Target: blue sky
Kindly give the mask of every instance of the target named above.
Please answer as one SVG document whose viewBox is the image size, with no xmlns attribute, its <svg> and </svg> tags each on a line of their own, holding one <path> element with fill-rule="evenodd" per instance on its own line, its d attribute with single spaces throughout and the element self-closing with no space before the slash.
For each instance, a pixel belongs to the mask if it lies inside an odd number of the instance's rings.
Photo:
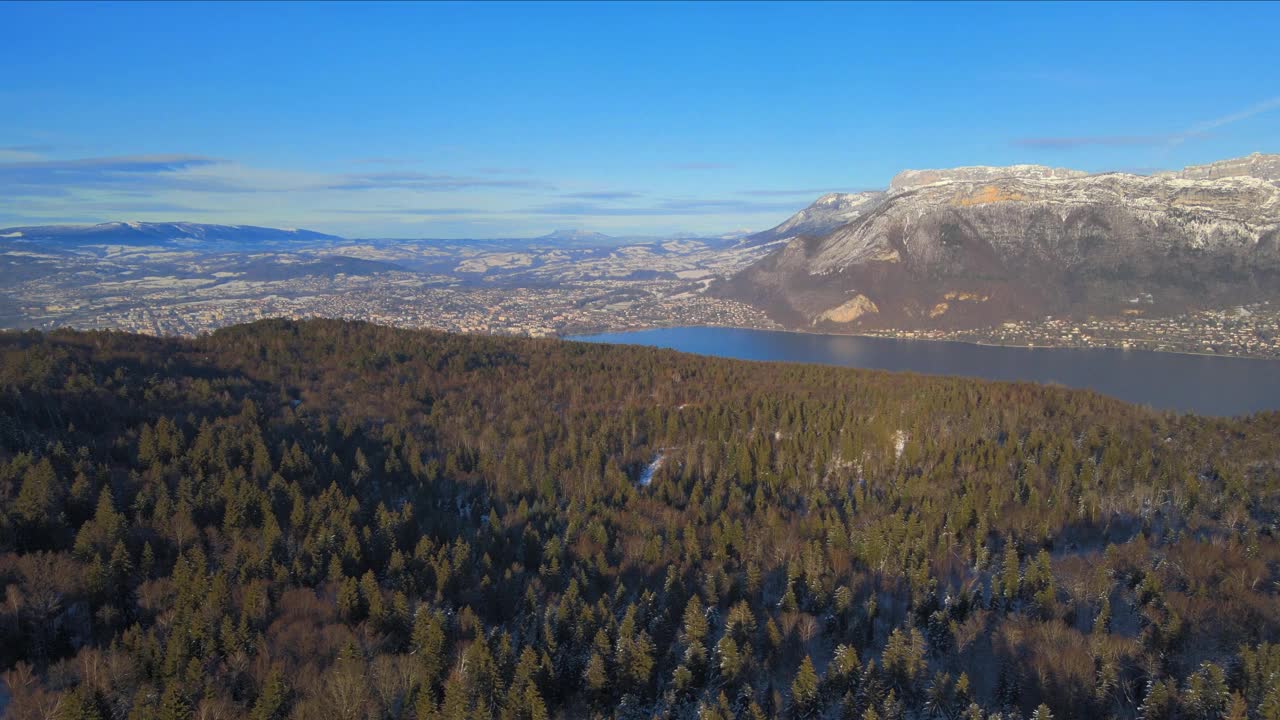
<svg viewBox="0 0 1280 720">
<path fill-rule="evenodd" d="M 882 188 L 899 169 L 1032 162 L 1096 171 L 1171 168 L 1259 151 L 1280 153 L 1280 4 L 767 4 L 174 4 L 0 4 L 0 225 L 117 220 L 185 220 L 310 228 L 359 237 L 524 237 L 573 226 L 620 235 L 770 227 L 824 191 Z"/>
</svg>

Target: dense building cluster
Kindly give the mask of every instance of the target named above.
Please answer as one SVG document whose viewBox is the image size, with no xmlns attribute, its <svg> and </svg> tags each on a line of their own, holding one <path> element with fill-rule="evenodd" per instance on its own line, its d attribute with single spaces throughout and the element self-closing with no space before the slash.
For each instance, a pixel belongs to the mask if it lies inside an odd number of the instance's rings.
<svg viewBox="0 0 1280 720">
<path fill-rule="evenodd" d="M 0 333 L 0 655 L 8 717 L 164 720 L 199 718 L 947 718 L 1275 718 L 1280 716 L 1280 413 L 1227 421 L 1156 413 L 1082 391 L 788 364 L 743 363 L 650 349 L 400 330 L 357 323 L 268 321 L 183 341 L 106 332 Z"/>
<path fill-rule="evenodd" d="M 304 319 L 312 317 L 366 321 L 403 328 L 542 337 L 597 331 L 613 331 L 668 326 L 777 327 L 764 313 L 745 304 L 692 291 L 689 283 L 671 280 L 635 281 L 594 280 L 566 283 L 548 287 L 470 286 L 408 273 L 387 273 L 371 276 L 305 277 L 246 286 L 224 284 L 195 289 L 185 286 L 139 289 L 125 297 L 112 297 L 75 304 L 41 304 L 43 311 L 26 310 L 27 324 L 42 329 L 70 326 L 81 329 L 110 329 L 164 336 L 193 336 L 223 327 L 268 318 Z"/>
<path fill-rule="evenodd" d="M 877 336 L 974 342 L 989 344 L 1045 347 L 1114 348 L 1267 358 L 1280 358 L 1280 306 L 1264 302 L 1224 309 L 1205 310 L 1164 317 L 1148 317 L 1135 313 L 1110 318 L 1094 317 L 1079 319 L 1049 316 L 1035 321 L 1013 321 L 990 327 L 956 330 L 874 330 L 866 333 Z"/>
</svg>

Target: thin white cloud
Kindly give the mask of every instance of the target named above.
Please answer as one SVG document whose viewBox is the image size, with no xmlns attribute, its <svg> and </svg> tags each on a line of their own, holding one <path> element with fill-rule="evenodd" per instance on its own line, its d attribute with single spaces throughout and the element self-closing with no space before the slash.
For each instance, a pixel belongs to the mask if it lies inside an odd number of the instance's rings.
<svg viewBox="0 0 1280 720">
<path fill-rule="evenodd" d="M 1258 103 L 1246 109 L 1196 124 L 1183 131 L 1169 134 L 1043 137 L 1016 138 L 1012 144 L 1023 147 L 1050 149 L 1069 149 L 1091 146 L 1137 146 L 1172 147 L 1209 134 L 1213 131 L 1229 125 L 1243 121 L 1273 110 L 1280 109 L 1280 97 L 1274 97 Z"/>
<path fill-rule="evenodd" d="M 1169 144 L 1174 145 L 1179 144 L 1191 138 L 1204 135 L 1213 130 L 1248 119 L 1263 113 L 1280 108 L 1280 96 L 1263 101 L 1252 106 L 1247 109 L 1197 124 L 1186 131 L 1175 135 L 1170 138 Z"/>
<path fill-rule="evenodd" d="M 525 174 L 525 168 L 492 168 L 469 173 L 366 166 L 378 163 L 355 163 L 325 171 L 248 165 L 232 160 L 192 154 L 148 154 L 105 157 L 51 157 L 31 147 L 0 147 L 13 155 L 0 159 L 0 227 L 15 218 L 38 217 L 44 222 L 94 222 L 123 219 L 203 222 L 306 227 L 357 235 L 383 235 L 399 226 L 432 227 L 451 235 L 482 220 L 513 229 L 540 226 L 551 216 L 578 216 L 620 232 L 659 232 L 667 229 L 698 230 L 740 224 L 744 218 L 794 211 L 799 201 L 788 199 L 807 191 L 749 191 L 729 197 L 650 197 L 648 190 L 601 187 L 563 191 L 547 178 Z M 680 168 L 705 170 L 723 166 L 694 162 Z"/>
<path fill-rule="evenodd" d="M 47 146 L 35 145 L 19 145 L 15 146 L 0 147 L 0 163 L 19 163 L 37 161 L 43 159 L 44 153 L 51 149 Z"/>
</svg>

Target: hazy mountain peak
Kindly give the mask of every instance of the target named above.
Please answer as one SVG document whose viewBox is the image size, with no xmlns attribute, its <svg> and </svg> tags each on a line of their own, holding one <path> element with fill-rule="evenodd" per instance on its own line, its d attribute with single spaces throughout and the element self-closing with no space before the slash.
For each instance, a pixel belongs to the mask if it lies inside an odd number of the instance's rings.
<svg viewBox="0 0 1280 720">
<path fill-rule="evenodd" d="M 540 240 L 564 240 L 577 242 L 598 240 L 601 241 L 613 239 L 612 237 L 602 233 L 576 228 L 570 228 L 568 229 L 557 229 L 552 232 L 536 238 Z"/>
<path fill-rule="evenodd" d="M 258 243 L 324 241 L 341 240 L 340 237 L 307 230 L 270 228 L 241 225 L 226 225 L 180 222 L 111 221 L 92 225 L 54 225 L 17 227 L 0 229 L 0 235 L 31 242 L 67 245 L 154 245 L 174 242 L 185 243 L 195 242 L 213 244 L 222 243 L 240 245 Z"/>
</svg>

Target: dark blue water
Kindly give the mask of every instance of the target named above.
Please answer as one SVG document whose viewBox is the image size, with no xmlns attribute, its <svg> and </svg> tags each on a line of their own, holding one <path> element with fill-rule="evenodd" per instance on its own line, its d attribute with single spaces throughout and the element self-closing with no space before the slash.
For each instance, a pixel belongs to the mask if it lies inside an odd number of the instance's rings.
<svg viewBox="0 0 1280 720">
<path fill-rule="evenodd" d="M 749 360 L 790 361 L 1013 381 L 1052 382 L 1071 387 L 1091 389 L 1116 398 L 1156 408 L 1209 415 L 1231 416 L 1266 410 L 1280 410 L 1280 360 L 1264 360 L 1111 349 L 1066 349 L 981 346 L 963 343 L 840 336 L 723 328 L 667 328 L 576 337 L 569 339 L 592 342 L 633 344 L 669 348 L 685 352 Z"/>
</svg>

